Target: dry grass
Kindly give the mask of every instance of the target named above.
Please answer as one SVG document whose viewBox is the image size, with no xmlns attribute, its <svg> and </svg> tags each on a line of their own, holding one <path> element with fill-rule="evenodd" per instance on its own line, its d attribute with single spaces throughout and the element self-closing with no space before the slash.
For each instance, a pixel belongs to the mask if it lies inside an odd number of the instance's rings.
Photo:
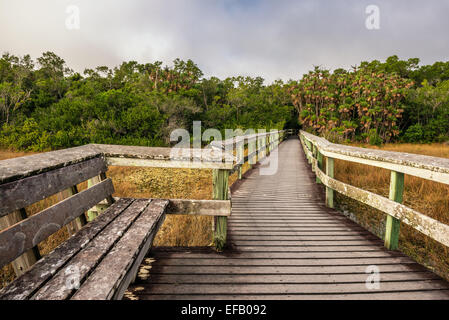
<svg viewBox="0 0 449 320">
<path fill-rule="evenodd" d="M 7 150 L 1 150 L 0 148 L 0 160 L 3 160 L 13 158 L 30 155 L 34 154 L 34 152 L 19 152 Z"/>
<path fill-rule="evenodd" d="M 147 198 L 212 199 L 212 170 L 146 168 L 109 167 L 108 176 L 112 178 L 116 191 L 114 196 L 123 197 Z M 211 235 L 212 221 L 212 217 L 190 216 L 168 216 L 157 235 L 155 239 L 154 245 L 159 246 L 204 246 L 209 245 L 212 241 Z"/>
<path fill-rule="evenodd" d="M 419 178 L 405 175 L 404 204 L 445 224 L 449 224 L 449 186 Z M 412 257 L 421 264 L 425 265 L 449 280 L 449 252 L 448 248 L 427 237 L 410 227 L 402 224 L 399 242 L 400 250 Z M 388 197 L 389 192 L 390 172 L 387 170 L 343 161 L 335 160 L 335 175 L 336 179 L 357 187 Z M 385 214 L 341 195 L 337 195 L 337 204 L 341 209 L 352 212 L 356 221 L 380 237 L 384 238 Z M 429 144 L 425 145 L 403 144 L 387 144 L 379 149 L 449 158 L 449 146 L 445 144 Z"/>
<path fill-rule="evenodd" d="M 212 199 L 212 170 L 151 168 L 123 167 L 112 167 L 108 171 L 108 175 L 113 181 L 115 191 L 113 195 L 118 197 L 180 199 Z M 209 246 L 212 242 L 212 217 L 200 216 L 181 216 L 169 215 L 159 231 L 154 241 L 154 246 Z M 63 228 L 38 245 L 39 250 L 42 255 L 46 255 L 69 237 L 67 229 Z M 32 215 L 58 202 L 58 197 L 55 195 L 32 205 L 26 208 L 28 215 Z M 0 288 L 14 279 L 14 273 L 12 268 L 9 264 L 0 270 Z M 28 153 L 0 150 L 0 160 L 32 154 Z M 87 187 L 87 183 L 83 182 L 77 186 L 79 191 L 83 190 Z M 237 174 L 233 174 L 229 180 L 230 185 L 237 180 Z M 244 169 L 248 168 L 247 164 Z"/>
</svg>

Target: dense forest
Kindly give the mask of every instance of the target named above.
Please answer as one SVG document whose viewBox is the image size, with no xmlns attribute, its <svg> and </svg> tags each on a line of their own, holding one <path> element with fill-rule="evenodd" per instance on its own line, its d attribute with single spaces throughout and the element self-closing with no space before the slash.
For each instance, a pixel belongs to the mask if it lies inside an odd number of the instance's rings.
<svg viewBox="0 0 449 320">
<path fill-rule="evenodd" d="M 449 141 L 449 62 L 437 62 L 432 65 L 419 66 L 419 59 L 400 60 L 396 55 L 384 61 L 363 62 L 349 70 L 338 69 L 333 72 L 317 67 L 297 81 L 277 81 L 267 85 L 262 77 L 204 78 L 202 72 L 193 61 L 176 59 L 171 66 L 164 66 L 162 62 L 140 64 L 134 61 L 126 62 L 112 69 L 104 66 L 85 70 L 82 75 L 70 69 L 62 58 L 51 52 L 46 52 L 34 62 L 29 55 L 18 57 L 5 52 L 0 60 L 0 145 L 5 148 L 39 151 L 63 148 L 91 143 L 100 143 L 157 146 L 169 146 L 170 131 L 179 127 L 191 131 L 194 119 L 202 121 L 202 128 L 233 129 L 272 129 L 295 128 L 300 125 L 306 130 L 325 136 L 334 141 L 361 141 L 376 144 L 393 141 L 420 142 Z"/>
</svg>

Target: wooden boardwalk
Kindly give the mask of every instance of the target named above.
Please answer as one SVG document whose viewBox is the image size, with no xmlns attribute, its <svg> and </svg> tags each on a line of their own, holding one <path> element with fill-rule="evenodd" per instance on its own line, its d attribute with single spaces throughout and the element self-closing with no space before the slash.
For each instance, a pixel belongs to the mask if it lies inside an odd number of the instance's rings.
<svg viewBox="0 0 449 320">
<path fill-rule="evenodd" d="M 232 214 L 228 224 L 228 237 L 231 248 L 220 254 L 208 248 L 155 248 L 141 267 L 138 278 L 125 295 L 129 299 L 431 299 L 449 299 L 449 284 L 400 252 L 386 250 L 382 241 L 336 211 L 324 206 L 323 191 L 315 182 L 315 178 L 308 165 L 298 139 L 292 138 L 279 145 L 279 168 L 275 175 L 268 176 L 260 175 L 260 168 L 254 169 L 232 195 Z M 367 286 L 366 282 L 372 269 L 379 270 L 380 283 L 378 288 Z"/>
</svg>

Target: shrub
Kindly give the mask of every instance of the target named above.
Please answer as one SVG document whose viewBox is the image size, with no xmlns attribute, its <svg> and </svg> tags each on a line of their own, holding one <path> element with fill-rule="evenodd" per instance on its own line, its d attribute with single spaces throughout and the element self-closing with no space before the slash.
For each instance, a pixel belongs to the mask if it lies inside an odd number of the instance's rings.
<svg viewBox="0 0 449 320">
<path fill-rule="evenodd" d="M 371 129 L 368 135 L 368 138 L 369 144 L 374 145 L 380 146 L 382 143 L 382 138 L 377 134 L 377 130 L 375 129 Z"/>
<path fill-rule="evenodd" d="M 423 128 L 421 124 L 417 124 L 410 126 L 407 130 L 404 135 L 404 140 L 405 142 L 416 143 L 423 141 L 424 137 L 424 135 Z"/>
<path fill-rule="evenodd" d="M 13 148 L 17 150 L 36 151 L 42 151 L 50 149 L 51 146 L 50 141 L 50 135 L 45 131 L 40 130 L 39 126 L 36 121 L 32 118 L 28 118 L 24 120 L 23 125 L 11 125 L 5 124 L 2 128 L 2 134 L 0 140 L 0 144 L 4 146 L 4 147 Z"/>
</svg>

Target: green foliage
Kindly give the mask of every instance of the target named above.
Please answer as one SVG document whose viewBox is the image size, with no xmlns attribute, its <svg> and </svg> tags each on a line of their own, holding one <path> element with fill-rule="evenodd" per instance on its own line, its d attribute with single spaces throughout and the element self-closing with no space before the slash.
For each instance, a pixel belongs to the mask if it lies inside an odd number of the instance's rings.
<svg viewBox="0 0 449 320">
<path fill-rule="evenodd" d="M 449 139 L 449 80 L 444 81 L 437 83 L 434 87 L 426 80 L 422 82 L 422 86 L 410 91 L 407 97 L 404 119 L 409 125 L 404 134 L 403 140 L 409 142 L 423 142 L 444 141 Z"/>
<path fill-rule="evenodd" d="M 375 144 L 389 141 L 400 133 L 398 125 L 403 111 L 402 103 L 407 91 L 412 85 L 411 81 L 400 77 L 394 74 L 376 71 L 374 67 L 367 65 L 363 65 L 350 72 L 339 70 L 333 73 L 317 68 L 307 74 L 298 82 L 292 82 L 289 90 L 294 104 L 298 110 L 303 127 L 312 129 L 316 133 L 326 136 L 337 134 L 343 139 L 362 140 Z"/>
<path fill-rule="evenodd" d="M 27 118 L 21 126 L 16 126 L 5 123 L 2 128 L 2 134 L 0 137 L 0 144 L 7 146 L 13 146 L 18 149 L 30 151 L 42 151 L 47 150 L 49 145 L 50 136 L 47 131 L 42 131 L 39 127 L 38 123 L 32 118 Z"/>
<path fill-rule="evenodd" d="M 0 59 L 0 144 L 5 147 L 27 150 L 41 150 L 65 148 L 90 143 L 101 143 L 152 146 L 169 146 L 171 130 L 182 128 L 192 131 L 193 121 L 201 121 L 203 129 L 214 128 L 221 130 L 224 135 L 224 129 L 277 129 L 302 127 L 307 131 L 323 135 L 336 141 L 362 141 L 375 144 L 396 140 L 411 142 L 449 141 L 449 62 L 437 62 L 432 65 L 420 66 L 417 58 L 402 60 L 393 55 L 384 62 L 377 61 L 363 62 L 352 70 L 336 69 L 333 73 L 317 67 L 298 81 L 291 81 L 286 84 L 279 80 L 267 85 L 261 77 L 202 78 L 204 74 L 193 61 L 174 60 L 172 66 L 165 66 L 159 61 L 143 64 L 133 61 L 124 62 L 114 69 L 104 66 L 84 70 L 83 76 L 67 67 L 65 61 L 52 52 L 46 52 L 34 63 L 29 55 L 18 57 L 5 53 Z"/>
<path fill-rule="evenodd" d="M 83 76 L 67 67 L 64 60 L 51 52 L 45 52 L 37 61 L 37 69 L 29 56 L 20 58 L 5 53 L 0 60 L 0 106 L 2 111 L 0 119 L 1 130 L 0 142 L 2 146 L 28 150 L 40 150 L 64 148 L 91 143 L 99 143 L 156 146 L 166 146 L 170 144 L 169 140 L 171 131 L 178 128 L 183 128 L 191 131 L 194 120 L 202 121 L 204 129 L 211 128 L 223 129 L 250 128 L 281 129 L 295 118 L 294 110 L 284 84 L 280 81 L 265 87 L 263 78 L 238 77 L 221 80 L 214 77 L 204 80 L 202 72 L 193 61 L 174 60 L 172 68 L 159 62 L 140 64 L 134 61 L 125 62 L 113 69 L 103 66 L 85 70 Z"/>
<path fill-rule="evenodd" d="M 423 141 L 424 139 L 424 132 L 423 128 L 421 124 L 414 124 L 407 129 L 404 135 L 404 137 L 405 141 L 413 143 L 418 143 Z"/>
<path fill-rule="evenodd" d="M 374 145 L 381 145 L 383 141 L 382 140 L 382 139 L 377 132 L 377 130 L 375 129 L 371 129 L 368 134 L 368 140 L 369 144 Z"/>
</svg>

